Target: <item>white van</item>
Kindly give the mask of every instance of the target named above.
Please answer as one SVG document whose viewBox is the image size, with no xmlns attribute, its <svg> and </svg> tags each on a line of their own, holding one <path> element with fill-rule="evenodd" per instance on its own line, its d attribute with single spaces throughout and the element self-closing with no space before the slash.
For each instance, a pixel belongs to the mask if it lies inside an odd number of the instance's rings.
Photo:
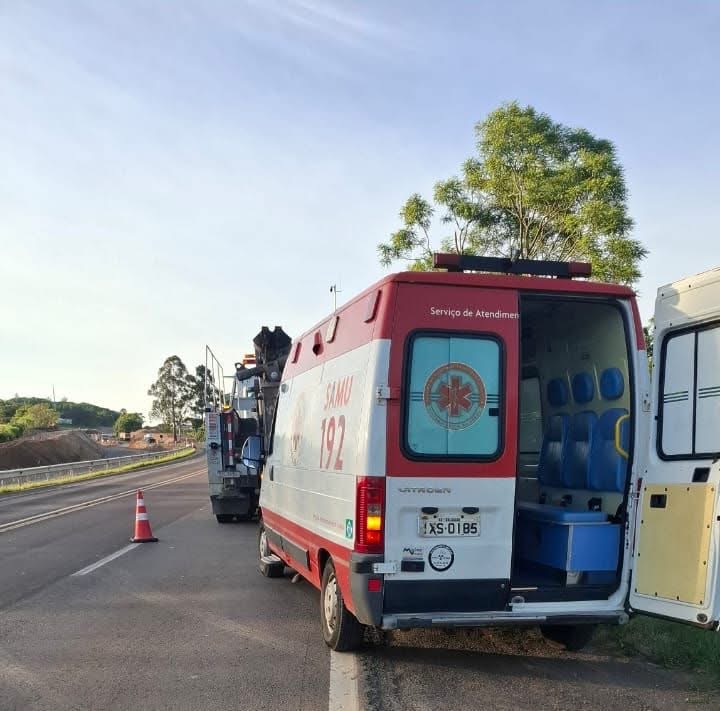
<svg viewBox="0 0 720 711">
<path fill-rule="evenodd" d="M 437 255 L 437 264 L 448 272 L 390 274 L 294 341 L 283 375 L 273 437 L 263 453 L 259 550 L 261 572 L 273 578 L 289 566 L 319 588 L 324 640 L 335 650 L 349 650 L 360 643 L 364 624 L 387 629 L 464 626 L 539 625 L 545 635 L 575 649 L 587 642 L 596 623 L 625 623 L 630 612 L 643 612 L 715 630 L 719 619 L 720 465 L 720 269 L 659 289 L 655 315 L 655 362 L 652 391 L 643 333 L 633 292 L 625 287 L 574 279 L 588 274 L 587 265 Z M 248 441 L 246 455 L 258 446 Z"/>
</svg>

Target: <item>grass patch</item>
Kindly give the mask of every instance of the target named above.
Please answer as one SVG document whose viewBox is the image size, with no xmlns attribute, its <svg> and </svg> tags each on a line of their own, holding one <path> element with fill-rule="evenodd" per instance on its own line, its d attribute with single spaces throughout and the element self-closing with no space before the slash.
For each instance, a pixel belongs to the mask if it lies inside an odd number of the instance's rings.
<svg viewBox="0 0 720 711">
<path fill-rule="evenodd" d="M 636 615 L 628 624 L 617 627 L 602 626 L 598 631 L 597 640 L 602 646 L 607 646 L 628 656 L 640 656 L 667 668 L 681 669 L 703 676 L 703 686 L 720 687 L 720 633 L 703 630 L 679 623 Z"/>
<path fill-rule="evenodd" d="M 38 481 L 4 486 L 0 487 L 0 495 L 15 493 L 65 484 L 79 482 L 127 473 L 136 470 L 171 462 L 191 456 L 196 450 L 190 448 L 150 461 L 137 462 L 118 467 L 62 477 L 45 481 Z"/>
</svg>

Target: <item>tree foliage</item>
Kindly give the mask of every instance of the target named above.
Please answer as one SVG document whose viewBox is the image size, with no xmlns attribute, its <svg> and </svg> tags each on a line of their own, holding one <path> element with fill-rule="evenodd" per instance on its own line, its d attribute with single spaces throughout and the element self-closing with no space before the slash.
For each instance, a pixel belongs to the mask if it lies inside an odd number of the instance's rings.
<svg viewBox="0 0 720 711">
<path fill-rule="evenodd" d="M 86 427 L 90 428 L 105 427 L 112 427 L 120 412 L 107 408 L 84 402 L 78 403 L 67 401 L 62 401 L 56 404 L 56 408 L 62 418 L 71 420 L 74 427 Z"/>
<path fill-rule="evenodd" d="M 191 406 L 195 393 L 195 378 L 189 374 L 182 360 L 177 355 L 167 357 L 158 371 L 157 380 L 151 386 L 148 393 L 153 399 L 152 407 L 150 413 L 151 417 L 159 419 L 172 431 L 174 440 L 176 442 L 178 433 L 191 411 Z"/>
<path fill-rule="evenodd" d="M 59 418 L 70 419 L 74 427 L 109 427 L 113 425 L 121 413 L 113 410 L 88 403 L 74 403 L 64 397 L 60 402 L 54 403 L 47 398 L 25 397 L 16 395 L 13 399 L 0 400 L 0 442 L 17 438 L 30 429 L 39 429 L 55 427 Z"/>
<path fill-rule="evenodd" d="M 30 406 L 38 404 L 43 404 L 55 410 L 59 417 L 72 420 L 73 426 L 82 427 L 111 427 L 121 412 L 88 403 L 77 403 L 69 401 L 65 398 L 54 404 L 48 398 L 25 397 L 18 396 L 14 398 L 0 401 L 0 423 L 7 423 L 21 406 Z"/>
<path fill-rule="evenodd" d="M 116 436 L 122 433 L 129 433 L 140 429 L 143 425 L 143 418 L 140 413 L 122 412 L 114 424 L 113 429 Z"/>
<path fill-rule="evenodd" d="M 378 247 L 380 261 L 386 267 L 396 260 L 407 260 L 412 270 L 432 269 L 432 226 L 438 219 L 444 231 L 440 241 L 441 250 L 459 253 L 533 259 L 586 260 L 592 263 L 594 276 L 605 281 L 632 284 L 640 277 L 639 265 L 647 252 L 640 242 L 631 238 L 632 221 L 627 211 L 627 191 L 623 173 L 612 142 L 595 137 L 585 129 L 574 129 L 555 122 L 547 115 L 512 101 L 493 111 L 475 127 L 477 155 L 465 160 L 459 176 L 437 182 L 434 187 L 432 203 L 416 193 L 410 196 L 399 213 L 403 225 Z"/>
<path fill-rule="evenodd" d="M 195 368 L 195 376 L 191 376 L 193 381 L 192 387 L 193 391 L 193 396 L 191 404 L 191 418 L 193 425 L 197 430 L 204 422 L 204 411 L 206 401 L 211 401 L 213 397 L 213 392 L 216 388 L 212 372 L 205 365 L 201 364 Z"/>
<path fill-rule="evenodd" d="M 0 442 L 12 440 L 31 430 L 52 429 L 57 425 L 58 414 L 47 402 L 38 402 L 34 404 L 23 404 L 16 407 L 8 407 L 5 400 L 1 409 L 5 422 L 0 422 Z"/>
<path fill-rule="evenodd" d="M 56 426 L 58 418 L 58 414 L 49 404 L 43 403 L 39 403 L 29 406 L 26 410 L 27 416 L 30 422 L 31 427 L 37 429 L 51 429 Z"/>
<path fill-rule="evenodd" d="M 654 361 L 654 341 L 655 329 L 654 318 L 651 318 L 648 323 L 643 327 L 643 331 L 646 350 L 650 370 L 652 370 Z"/>
</svg>

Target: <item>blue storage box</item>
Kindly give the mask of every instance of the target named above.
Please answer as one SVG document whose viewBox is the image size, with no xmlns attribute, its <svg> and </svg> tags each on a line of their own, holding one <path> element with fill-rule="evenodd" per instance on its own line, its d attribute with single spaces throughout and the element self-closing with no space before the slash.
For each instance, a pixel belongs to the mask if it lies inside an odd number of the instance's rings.
<svg viewBox="0 0 720 711">
<path fill-rule="evenodd" d="M 519 506 L 515 542 L 517 559 L 569 572 L 585 572 L 616 571 L 619 557 L 621 528 L 619 524 L 608 523 L 606 514 L 599 512 L 576 512 L 558 507 L 535 504 Z"/>
</svg>

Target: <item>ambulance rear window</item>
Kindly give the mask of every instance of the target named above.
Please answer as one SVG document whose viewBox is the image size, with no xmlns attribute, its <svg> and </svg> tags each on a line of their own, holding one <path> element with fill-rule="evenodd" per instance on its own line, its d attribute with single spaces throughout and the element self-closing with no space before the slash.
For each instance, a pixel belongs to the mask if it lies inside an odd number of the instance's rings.
<svg viewBox="0 0 720 711">
<path fill-rule="evenodd" d="M 424 333 L 417 334 L 411 339 L 408 356 L 404 443 L 405 452 L 412 458 L 443 459 L 495 459 L 500 453 L 501 362 L 502 350 L 498 340 L 488 336 Z"/>
</svg>

